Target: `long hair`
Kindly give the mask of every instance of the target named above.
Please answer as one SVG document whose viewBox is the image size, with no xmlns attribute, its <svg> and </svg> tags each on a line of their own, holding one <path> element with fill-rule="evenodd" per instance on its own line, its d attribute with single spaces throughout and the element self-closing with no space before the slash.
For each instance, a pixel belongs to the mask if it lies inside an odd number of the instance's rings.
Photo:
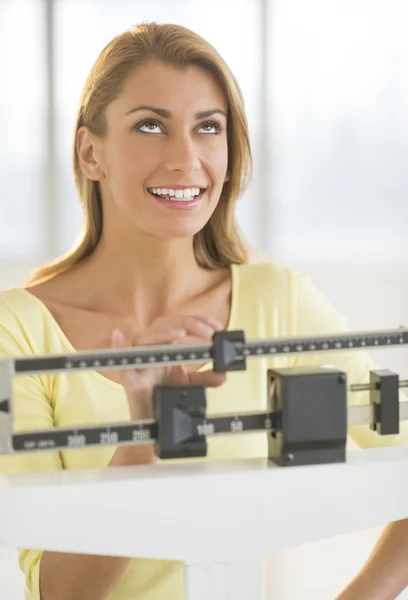
<svg viewBox="0 0 408 600">
<path fill-rule="evenodd" d="M 91 254 L 97 245 L 102 233 L 103 219 L 101 197 L 98 183 L 89 179 L 80 168 L 76 147 L 77 133 L 82 126 L 86 126 L 97 136 L 104 136 L 107 130 L 106 107 L 120 95 L 130 72 L 147 61 L 156 60 L 177 67 L 195 65 L 204 69 L 213 76 L 225 96 L 228 106 L 227 136 L 228 140 L 228 166 L 230 180 L 224 183 L 220 199 L 214 212 L 202 230 L 194 236 L 193 245 L 196 260 L 203 268 L 218 269 L 228 267 L 232 264 L 240 264 L 248 261 L 246 246 L 241 237 L 235 216 L 236 201 L 246 188 L 252 174 L 252 160 L 248 128 L 242 94 L 236 79 L 218 52 L 199 35 L 184 27 L 172 24 L 147 23 L 138 26 L 115 37 L 102 51 L 90 71 L 80 98 L 74 131 L 73 150 L 73 168 L 75 184 L 80 198 L 83 214 L 83 229 L 78 241 L 71 250 L 51 263 L 41 267 L 33 272 L 28 281 L 30 285 L 47 280 L 68 269 Z"/>
</svg>

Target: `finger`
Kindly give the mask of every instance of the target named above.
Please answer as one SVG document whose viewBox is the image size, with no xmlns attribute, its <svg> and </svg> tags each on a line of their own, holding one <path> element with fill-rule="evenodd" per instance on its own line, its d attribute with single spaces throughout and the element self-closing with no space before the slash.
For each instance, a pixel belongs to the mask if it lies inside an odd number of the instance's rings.
<svg viewBox="0 0 408 600">
<path fill-rule="evenodd" d="M 209 339 L 214 335 L 215 331 L 219 331 L 224 328 L 222 323 L 215 319 L 210 317 L 206 317 L 199 315 L 184 315 L 179 316 L 173 315 L 174 316 L 161 317 L 154 322 L 151 326 L 153 330 L 162 331 L 166 331 L 172 328 L 180 328 L 186 330 L 187 334 L 199 337 L 201 339 Z"/>
<path fill-rule="evenodd" d="M 163 316 L 156 319 L 153 324 L 157 323 L 160 327 L 164 321 L 167 325 L 171 323 L 176 326 L 180 326 L 183 327 L 186 319 L 192 318 L 209 326 L 216 330 L 220 330 L 224 329 L 224 325 L 219 320 L 212 317 L 209 317 L 198 314 L 191 315 L 177 315 Z"/>
<path fill-rule="evenodd" d="M 119 371 L 121 382 L 128 392 L 136 392 L 148 388 L 150 383 L 149 378 L 149 374 L 143 369 L 118 369 Z M 123 331 L 119 329 L 115 329 L 112 333 L 111 344 L 113 348 L 117 349 L 130 347 L 130 345 Z"/>
<path fill-rule="evenodd" d="M 186 335 L 183 337 L 178 338 L 174 339 L 171 343 L 173 344 L 188 345 L 200 345 L 209 341 L 207 340 L 203 340 L 203 338 L 195 336 L 190 335 Z"/>
<path fill-rule="evenodd" d="M 202 341 L 205 340 L 211 340 L 216 330 L 215 326 L 211 325 L 208 321 L 202 318 L 195 316 L 186 316 L 182 318 L 181 326 L 186 330 L 186 336 L 190 337 L 194 337 Z"/>
<path fill-rule="evenodd" d="M 204 372 L 189 372 L 189 382 L 191 385 L 195 385 L 214 388 L 220 386 L 225 383 L 227 378 L 225 373 L 217 373 L 213 371 L 208 371 Z"/>
<path fill-rule="evenodd" d="M 116 348 L 126 347 L 126 339 L 124 334 L 122 330 L 118 329 L 114 329 L 111 336 L 111 347 Z"/>
<path fill-rule="evenodd" d="M 112 333 L 111 340 L 111 344 L 112 348 L 116 349 L 127 348 L 129 345 L 126 337 L 122 330 L 118 329 L 114 329 Z M 132 371 L 125 369 L 120 369 L 119 372 L 122 383 L 125 387 L 129 387 L 130 379 Z"/>
<path fill-rule="evenodd" d="M 170 369 L 168 375 L 166 379 L 166 384 L 173 385 L 186 385 L 189 383 L 189 379 L 186 368 L 183 364 L 178 366 L 175 366 Z"/>
<path fill-rule="evenodd" d="M 185 329 L 181 328 L 177 328 L 158 330 L 150 329 L 149 329 L 134 337 L 131 344 L 135 346 L 146 345 L 164 345 L 183 341 L 186 337 L 187 334 Z"/>
<path fill-rule="evenodd" d="M 198 320 L 200 320 L 214 329 L 218 331 L 225 329 L 224 324 L 219 321 L 219 320 L 212 317 L 207 317 L 199 315 L 192 315 Z"/>
</svg>

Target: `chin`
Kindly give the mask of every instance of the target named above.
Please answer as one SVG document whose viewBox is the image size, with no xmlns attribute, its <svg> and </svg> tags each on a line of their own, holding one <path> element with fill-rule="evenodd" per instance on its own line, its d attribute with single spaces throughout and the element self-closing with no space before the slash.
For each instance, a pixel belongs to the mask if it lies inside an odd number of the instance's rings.
<svg viewBox="0 0 408 600">
<path fill-rule="evenodd" d="M 170 230 L 167 228 L 161 231 L 157 230 L 154 235 L 159 238 L 168 240 L 175 239 L 179 239 L 192 238 L 203 228 L 185 228 L 187 227 L 181 228 L 174 228 Z"/>
<path fill-rule="evenodd" d="M 148 227 L 145 221 L 143 229 L 151 235 L 160 239 L 171 239 L 192 238 L 205 227 L 209 219 L 168 219 L 164 222 L 156 218 Z"/>
</svg>

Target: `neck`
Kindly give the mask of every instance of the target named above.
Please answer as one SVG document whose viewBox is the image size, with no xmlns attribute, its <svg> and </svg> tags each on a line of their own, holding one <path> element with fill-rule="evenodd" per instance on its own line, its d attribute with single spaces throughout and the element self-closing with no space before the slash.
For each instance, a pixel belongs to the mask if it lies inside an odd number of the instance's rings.
<svg viewBox="0 0 408 600">
<path fill-rule="evenodd" d="M 193 238 L 167 239 L 160 239 L 138 234 L 131 239 L 117 235 L 111 238 L 104 234 L 93 253 L 79 268 L 82 273 L 81 280 L 86 282 L 86 288 L 89 301 L 94 305 L 99 305 L 102 310 L 108 308 L 120 314 L 133 314 L 146 324 L 158 316 L 174 310 L 188 300 L 205 292 L 214 275 L 197 264 L 193 250 Z"/>
</svg>

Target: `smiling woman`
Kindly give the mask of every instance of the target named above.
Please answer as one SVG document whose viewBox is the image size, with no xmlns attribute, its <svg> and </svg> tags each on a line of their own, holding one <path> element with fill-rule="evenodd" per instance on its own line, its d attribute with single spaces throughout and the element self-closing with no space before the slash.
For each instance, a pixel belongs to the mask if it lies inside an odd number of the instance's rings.
<svg viewBox="0 0 408 600">
<path fill-rule="evenodd" d="M 178 25 L 143 24 L 113 39 L 102 51 L 88 77 L 80 101 L 74 133 L 74 176 L 85 217 L 81 241 L 65 256 L 35 272 L 25 288 L 12 288 L 0 294 L 0 356 L 33 356 L 128 346 L 210 342 L 216 331 L 243 329 L 249 338 L 334 334 L 348 329 L 346 323 L 306 277 L 287 266 L 275 264 L 247 264 L 247 254 L 235 222 L 235 202 L 245 188 L 251 169 L 251 152 L 242 95 L 230 69 L 210 44 L 193 32 Z M 126 422 L 152 417 L 154 387 L 160 384 L 205 385 L 209 415 L 267 410 L 267 369 L 332 364 L 347 372 L 349 383 L 365 383 L 374 364 L 364 353 L 336 353 L 279 356 L 254 360 L 245 372 L 215 373 L 209 364 L 119 371 L 84 371 L 17 377 L 13 386 L 14 431 L 92 424 Z M 26 576 L 28 600 L 158 600 L 184 597 L 184 566 L 181 562 L 44 552 L 38 549 L 20 549 L 20 565 Z M 116 467 L 156 462 L 152 445 L 133 445 L 0 456 L 0 471 L 7 472 Z M 216 436 L 208 441 L 208 459 L 267 457 L 267 435 L 249 433 L 244 436 Z M 382 437 L 367 427 L 350 430 L 359 446 L 407 444 L 407 428 L 402 426 L 400 435 Z M 353 402 L 362 403 L 369 400 L 353 393 Z M 407 577 L 403 573 L 393 586 L 400 587 Z M 210 498 L 212 510 L 217 510 L 217 498 Z M 358 600 L 374 599 L 371 592 Z"/>
</svg>

